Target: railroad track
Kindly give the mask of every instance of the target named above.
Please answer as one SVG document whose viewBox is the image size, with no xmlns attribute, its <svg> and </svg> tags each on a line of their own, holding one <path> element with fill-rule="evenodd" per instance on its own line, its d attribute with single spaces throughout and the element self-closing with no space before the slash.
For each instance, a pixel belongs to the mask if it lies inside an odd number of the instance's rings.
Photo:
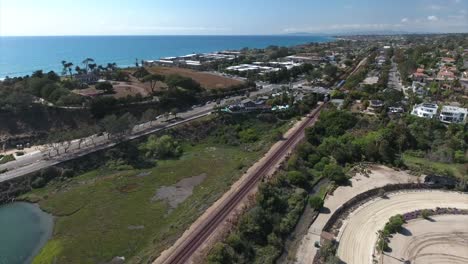
<svg viewBox="0 0 468 264">
<path fill-rule="evenodd" d="M 237 192 L 233 192 L 223 203 L 219 205 L 217 209 L 208 217 L 204 223 L 195 228 L 192 234 L 191 234 L 171 252 L 167 258 L 161 262 L 164 264 L 184 264 L 188 262 L 190 258 L 196 251 L 216 229 L 219 225 L 225 221 L 229 215 L 252 190 L 256 185 L 271 169 L 277 163 L 287 154 L 289 150 L 303 138 L 304 134 L 304 129 L 312 124 L 317 120 L 319 112 L 326 104 L 326 103 L 317 107 L 312 113 L 307 116 L 307 120 L 291 135 L 287 138 L 281 146 L 274 152 L 272 156 L 257 169 L 249 179 L 242 183 Z"/>
</svg>

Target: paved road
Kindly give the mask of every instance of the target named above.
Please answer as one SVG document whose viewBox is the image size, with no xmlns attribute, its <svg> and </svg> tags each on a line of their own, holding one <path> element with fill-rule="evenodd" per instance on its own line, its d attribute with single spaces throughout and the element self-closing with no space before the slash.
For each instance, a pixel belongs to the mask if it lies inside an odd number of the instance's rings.
<svg viewBox="0 0 468 264">
<path fill-rule="evenodd" d="M 377 198 L 364 204 L 349 215 L 344 222 L 337 239 L 339 242 L 337 253 L 338 257 L 347 264 L 372 264 L 375 245 L 377 240 L 377 232 L 382 229 L 390 217 L 398 214 L 402 214 L 420 209 L 434 209 L 437 207 L 444 208 L 449 207 L 463 209 L 468 209 L 468 194 L 456 192 L 452 192 L 437 190 L 419 190 L 415 191 L 408 191 L 388 194 L 388 198 Z"/>
<path fill-rule="evenodd" d="M 116 144 L 108 139 L 108 135 L 105 133 L 101 135 L 93 135 L 87 138 L 74 140 L 70 143 L 58 143 L 51 147 L 42 147 L 42 149 L 17 158 L 17 160 L 0 165 L 0 171 L 7 170 L 7 172 L 0 174 L 0 182 L 8 180 L 51 166 L 55 165 L 64 161 L 73 159 L 96 151 L 114 146 Z M 124 140 L 130 140 L 172 127 L 209 115 L 217 103 L 211 103 L 198 107 L 194 108 L 186 112 L 178 113 L 177 117 L 182 120 L 172 123 L 167 123 L 161 119 L 137 125 L 132 129 L 132 134 Z M 278 88 L 280 85 L 267 85 L 263 83 L 258 83 L 265 88 L 250 93 L 251 96 L 261 95 L 271 93 L 272 90 Z M 244 96 L 233 96 L 221 101 L 221 104 L 225 104 L 231 101 L 240 100 Z"/>
<path fill-rule="evenodd" d="M 389 73 L 388 87 L 395 89 L 399 91 L 404 91 L 403 87 L 401 83 L 401 80 L 399 72 L 397 68 L 397 64 L 392 60 L 392 67 Z"/>
</svg>

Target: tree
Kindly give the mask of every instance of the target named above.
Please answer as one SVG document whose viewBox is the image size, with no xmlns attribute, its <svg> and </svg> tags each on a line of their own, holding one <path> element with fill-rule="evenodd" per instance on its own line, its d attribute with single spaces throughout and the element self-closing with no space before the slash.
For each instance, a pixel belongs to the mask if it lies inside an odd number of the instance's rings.
<svg viewBox="0 0 468 264">
<path fill-rule="evenodd" d="M 404 223 L 404 219 L 402 215 L 396 215 L 391 217 L 387 223 L 384 228 L 384 232 L 388 233 L 389 234 L 393 234 L 399 231 Z"/>
<path fill-rule="evenodd" d="M 38 71 L 34 71 L 32 75 L 31 76 L 31 77 L 42 78 L 44 75 L 42 70 L 36 70 Z"/>
<path fill-rule="evenodd" d="M 146 142 L 139 146 L 140 150 L 144 152 L 145 156 L 149 158 L 164 159 L 171 158 L 175 158 L 179 157 L 182 153 L 182 149 L 178 142 L 174 140 L 171 136 L 165 135 L 159 138 L 154 135 L 151 135 Z"/>
<path fill-rule="evenodd" d="M 62 75 L 66 75 L 68 71 L 70 78 L 74 77 L 72 75 L 72 69 L 73 63 L 65 61 L 64 59 L 62 62 L 61 62 L 63 67 L 62 71 Z"/>
<path fill-rule="evenodd" d="M 144 122 L 149 122 L 150 124 L 151 127 L 154 121 L 157 114 L 157 111 L 151 108 L 149 108 L 142 114 L 141 121 Z"/>
<path fill-rule="evenodd" d="M 191 78 L 186 77 L 176 74 L 172 74 L 165 77 L 165 82 L 170 88 L 174 89 L 178 87 L 182 88 L 188 91 L 195 92 L 200 92 L 202 89 L 199 83 L 194 80 Z"/>
<path fill-rule="evenodd" d="M 338 184 L 345 184 L 347 181 L 348 180 L 341 166 L 340 166 L 336 164 L 329 164 L 324 166 L 323 175 L 333 181 Z"/>
<path fill-rule="evenodd" d="M 174 116 L 174 118 L 177 118 L 177 116 L 179 109 L 178 108 L 174 108 L 170 110 L 172 111 L 171 112 Z"/>
<path fill-rule="evenodd" d="M 101 90 L 105 92 L 107 94 L 114 93 L 113 85 L 109 82 L 100 82 L 96 84 L 95 87 L 97 90 Z"/>
<path fill-rule="evenodd" d="M 107 96 L 103 96 L 105 97 L 98 97 L 92 100 L 90 106 L 90 110 L 92 114 L 95 118 L 100 118 L 104 117 L 107 113 L 111 112 L 116 107 L 118 102 L 115 98 Z"/>
<path fill-rule="evenodd" d="M 318 196 L 314 196 L 309 198 L 309 204 L 314 210 L 318 210 L 322 208 L 324 204 L 324 200 L 320 197 Z"/>
<path fill-rule="evenodd" d="M 141 79 L 149 75 L 151 74 L 146 70 L 147 69 L 143 67 L 139 67 L 133 74 L 133 76 L 139 79 Z"/>
<path fill-rule="evenodd" d="M 335 77 L 338 70 L 339 69 L 335 66 L 330 64 L 327 64 L 324 68 L 323 70 L 325 74 L 332 78 Z"/>
<path fill-rule="evenodd" d="M 89 64 L 88 67 L 91 72 L 94 72 L 95 68 L 96 70 L 97 64 L 95 63 L 91 63 L 93 64 Z"/>
<path fill-rule="evenodd" d="M 46 76 L 47 76 L 47 79 L 51 81 L 57 82 L 60 81 L 60 77 L 53 71 L 49 71 Z"/>
<path fill-rule="evenodd" d="M 298 171 L 289 171 L 287 174 L 287 178 L 290 183 L 297 186 L 303 186 L 307 184 L 307 179 L 306 177 L 302 172 Z"/>
<path fill-rule="evenodd" d="M 90 58 L 86 58 L 82 63 L 86 66 L 85 67 L 84 71 L 87 72 L 88 72 L 89 68 L 89 64 L 95 61 L 93 60 L 95 59 Z"/>
<path fill-rule="evenodd" d="M 142 81 L 145 82 L 149 82 L 150 84 L 151 90 L 153 94 L 155 93 L 155 89 L 157 82 L 161 82 L 164 81 L 164 76 L 156 74 L 151 74 L 143 77 Z"/>
<path fill-rule="evenodd" d="M 115 115 L 111 115 L 107 116 L 100 121 L 100 125 L 103 129 L 105 132 L 109 133 L 108 137 L 113 136 L 119 138 L 130 132 L 136 122 L 135 118 L 129 113 L 126 113 L 120 117 L 118 117 Z"/>
</svg>

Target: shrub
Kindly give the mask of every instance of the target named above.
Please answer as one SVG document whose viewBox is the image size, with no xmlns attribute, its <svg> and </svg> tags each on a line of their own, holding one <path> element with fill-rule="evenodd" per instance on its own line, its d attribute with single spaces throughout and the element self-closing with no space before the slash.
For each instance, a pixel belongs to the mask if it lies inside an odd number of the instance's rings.
<svg viewBox="0 0 468 264">
<path fill-rule="evenodd" d="M 404 223 L 404 219 L 402 215 L 394 215 L 396 216 L 392 216 L 387 223 L 384 228 L 384 232 L 386 232 L 390 234 L 393 234 L 399 231 Z"/>
<path fill-rule="evenodd" d="M 320 197 L 318 196 L 314 196 L 309 198 L 309 204 L 314 210 L 318 210 L 322 208 L 324 204 L 324 200 Z"/>
<path fill-rule="evenodd" d="M 161 136 L 163 137 L 158 138 L 154 135 L 151 135 L 148 139 L 146 143 L 140 145 L 140 149 L 144 152 L 146 157 L 159 159 L 176 158 L 180 156 L 183 152 L 181 147 L 178 142 L 174 140 L 171 136 L 167 135 Z"/>
<path fill-rule="evenodd" d="M 432 214 L 432 211 L 427 209 L 423 209 L 425 210 L 422 210 L 421 214 L 422 218 L 427 219 L 425 220 L 429 219 Z"/>
<path fill-rule="evenodd" d="M 455 151 L 454 156 L 454 158 L 455 162 L 460 163 L 465 163 L 466 160 L 464 151 L 458 150 L 459 151 Z"/>
<path fill-rule="evenodd" d="M 377 248 L 379 252 L 386 251 L 388 251 L 389 247 L 388 246 L 388 242 L 387 244 L 386 238 L 381 238 L 383 237 L 379 238 L 378 242 L 377 243 Z"/>
<path fill-rule="evenodd" d="M 109 82 L 100 82 L 96 84 L 95 87 L 97 90 L 101 90 L 105 92 L 106 93 L 112 93 L 114 92 L 113 87 L 113 85 Z"/>
<path fill-rule="evenodd" d="M 346 183 L 347 182 L 347 178 L 341 166 L 340 166 L 336 164 L 329 164 L 325 166 L 323 171 L 323 175 L 336 183 L 341 185 Z"/>
<path fill-rule="evenodd" d="M 249 128 L 239 132 L 239 134 L 238 134 L 241 141 L 241 142 L 246 143 L 251 143 L 257 141 L 259 138 L 257 131 L 251 128 Z"/>
</svg>

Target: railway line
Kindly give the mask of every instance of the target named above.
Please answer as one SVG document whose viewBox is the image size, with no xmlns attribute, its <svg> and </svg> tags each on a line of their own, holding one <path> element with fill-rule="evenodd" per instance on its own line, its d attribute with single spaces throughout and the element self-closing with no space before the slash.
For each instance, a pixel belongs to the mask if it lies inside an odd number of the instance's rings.
<svg viewBox="0 0 468 264">
<path fill-rule="evenodd" d="M 221 203 L 212 214 L 208 216 L 206 220 L 200 225 L 195 228 L 192 233 L 188 235 L 186 239 L 179 244 L 174 246 L 175 247 L 161 263 L 166 264 L 178 264 L 187 263 L 197 250 L 209 237 L 228 217 L 231 213 L 255 187 L 260 180 L 270 171 L 272 167 L 279 163 L 280 160 L 287 155 L 289 151 L 299 143 L 304 137 L 304 129 L 309 126 L 315 123 L 321 110 L 327 104 L 321 104 L 312 113 L 307 116 L 307 120 L 302 123 L 275 151 L 265 162 L 258 167 L 247 180 L 242 183 L 236 192 L 234 192 Z"/>
</svg>

